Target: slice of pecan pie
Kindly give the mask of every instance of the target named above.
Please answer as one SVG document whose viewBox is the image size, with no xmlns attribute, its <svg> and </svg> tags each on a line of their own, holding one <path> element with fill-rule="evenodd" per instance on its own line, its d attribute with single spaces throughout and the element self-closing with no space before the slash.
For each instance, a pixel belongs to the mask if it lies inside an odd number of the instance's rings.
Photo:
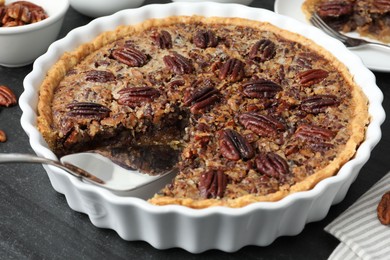
<svg viewBox="0 0 390 260">
<path fill-rule="evenodd" d="M 328 52 L 304 37 L 282 30 L 268 23 L 235 18 L 180 17 L 144 21 L 135 26 L 122 26 L 111 32 L 105 32 L 92 41 L 63 56 L 50 70 L 40 89 L 38 126 L 49 146 L 58 156 L 79 151 L 94 150 L 127 167 L 137 168 L 150 173 L 159 172 L 175 166 L 179 168 L 179 173 L 171 183 L 148 201 L 156 205 L 177 204 L 198 208 L 220 205 L 232 207 L 241 207 L 257 201 L 276 201 L 294 192 L 310 189 L 321 180 L 335 174 L 342 165 L 354 156 L 356 149 L 363 140 L 368 117 L 366 98 L 345 67 Z"/>
<path fill-rule="evenodd" d="M 302 9 L 308 19 L 315 12 L 329 25 L 333 28 L 340 31 L 347 32 L 357 31 L 361 35 L 385 42 L 390 43 L 390 0 L 307 0 L 302 4 Z"/>
</svg>

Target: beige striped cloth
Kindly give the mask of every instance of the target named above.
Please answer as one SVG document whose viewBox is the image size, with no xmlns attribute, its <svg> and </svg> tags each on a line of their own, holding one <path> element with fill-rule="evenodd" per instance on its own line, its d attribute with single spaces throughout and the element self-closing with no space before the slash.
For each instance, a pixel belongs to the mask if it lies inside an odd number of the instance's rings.
<svg viewBox="0 0 390 260">
<path fill-rule="evenodd" d="M 381 225 L 377 217 L 377 206 L 383 194 L 390 190 L 390 171 L 350 207 L 325 228 L 326 231 L 338 238 L 341 242 L 337 248 L 332 253 L 328 259 L 331 260 L 367 259 L 378 260 L 390 260 L 390 226 Z"/>
</svg>

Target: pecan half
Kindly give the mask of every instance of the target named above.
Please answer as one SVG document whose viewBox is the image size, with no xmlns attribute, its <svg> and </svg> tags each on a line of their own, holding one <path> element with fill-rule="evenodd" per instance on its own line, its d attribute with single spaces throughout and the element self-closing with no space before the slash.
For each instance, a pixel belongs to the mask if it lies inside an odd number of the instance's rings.
<svg viewBox="0 0 390 260">
<path fill-rule="evenodd" d="M 228 180 L 228 176 L 221 170 L 210 170 L 203 173 L 200 178 L 199 187 L 200 195 L 204 198 L 222 198 L 224 195 L 227 186 Z"/>
<path fill-rule="evenodd" d="M 95 70 L 91 70 L 86 72 L 85 80 L 87 81 L 103 83 L 113 81 L 117 80 L 116 79 L 115 75 L 112 72 L 108 71 Z"/>
<path fill-rule="evenodd" d="M 196 89 L 184 97 L 184 105 L 187 106 L 191 106 L 190 110 L 193 114 L 197 114 L 198 113 L 202 110 L 213 105 L 220 100 L 220 92 L 215 88 L 213 83 L 209 80 L 201 81 L 203 80 L 198 80 L 193 83 L 192 86 L 195 86 L 201 84 L 205 86 L 200 88 L 194 88 Z"/>
<path fill-rule="evenodd" d="M 173 51 L 172 55 L 168 55 L 163 57 L 163 60 L 166 66 L 173 72 L 179 75 L 188 74 L 193 72 L 194 71 L 194 67 L 191 59 L 189 59 Z"/>
<path fill-rule="evenodd" d="M 282 91 L 282 87 L 278 84 L 270 80 L 264 79 L 257 79 L 255 80 L 249 81 L 243 84 L 243 94 L 248 97 L 254 98 L 271 97 L 275 96 L 279 91 Z"/>
<path fill-rule="evenodd" d="M 148 56 L 142 52 L 132 47 L 128 46 L 123 46 L 125 47 L 119 47 L 113 50 L 111 54 L 112 58 L 113 58 L 118 61 L 131 67 L 141 67 L 148 63 Z"/>
<path fill-rule="evenodd" d="M 285 126 L 280 122 L 274 118 L 270 116 L 267 116 L 259 114 L 252 112 L 248 112 L 250 113 L 244 113 L 240 115 L 239 115 L 238 119 L 240 123 L 241 124 L 247 129 L 248 129 L 260 136 L 274 136 L 276 135 L 278 131 L 282 131 L 285 130 Z"/>
<path fill-rule="evenodd" d="M 255 159 L 255 161 L 257 169 L 260 173 L 265 175 L 271 177 L 275 178 L 279 180 L 283 180 L 285 176 L 289 173 L 289 168 L 288 164 L 284 158 L 283 158 L 279 155 L 275 153 L 269 152 L 271 153 L 262 154 L 258 155 Z"/>
<path fill-rule="evenodd" d="M 342 0 L 336 0 L 334 1 L 324 2 L 318 5 L 317 8 L 317 12 L 320 17 L 336 17 L 336 18 L 344 15 L 348 15 L 352 14 L 353 10 L 353 5 L 351 2 Z"/>
<path fill-rule="evenodd" d="M 373 3 L 373 4 L 377 9 L 382 11 L 383 13 L 388 12 L 390 11 L 390 0 L 374 0 Z"/>
<path fill-rule="evenodd" d="M 108 116 L 111 111 L 110 109 L 103 105 L 97 103 L 87 102 L 75 102 L 67 105 L 66 106 L 67 110 L 67 115 L 71 117 L 75 117 L 86 118 L 96 120 L 100 120 Z"/>
<path fill-rule="evenodd" d="M 4 85 L 0 85 L 0 106 L 8 107 L 16 104 L 17 102 L 16 96 L 10 88 Z"/>
<path fill-rule="evenodd" d="M 220 151 L 222 156 L 230 160 L 236 161 L 241 159 L 251 159 L 255 154 L 254 150 L 250 143 L 242 136 L 237 132 L 231 129 L 225 129 L 220 132 L 219 141 Z"/>
<path fill-rule="evenodd" d="M 146 87 L 127 87 L 117 92 L 120 96 L 118 100 L 118 103 L 122 105 L 126 105 L 133 108 L 145 102 L 150 102 L 154 100 L 156 98 L 160 96 L 160 92 L 156 89 L 150 87 L 144 86 Z"/>
<path fill-rule="evenodd" d="M 3 19 L 6 14 L 6 10 L 5 7 L 0 5 L 0 27 L 1 27 L 3 23 Z"/>
<path fill-rule="evenodd" d="M 320 82 L 327 77 L 329 73 L 327 71 L 320 69 L 310 69 L 312 70 L 308 70 L 298 73 L 297 76 L 301 85 L 307 87 Z"/>
<path fill-rule="evenodd" d="M 387 191 L 382 197 L 377 207 L 377 216 L 381 224 L 386 225 L 390 225 L 390 191 Z"/>
<path fill-rule="evenodd" d="M 275 43 L 268 39 L 262 39 L 255 43 L 251 48 L 248 55 L 250 59 L 260 62 L 263 62 L 272 59 L 276 54 L 276 47 Z"/>
<path fill-rule="evenodd" d="M 218 38 L 214 32 L 210 30 L 200 30 L 196 32 L 193 38 L 193 43 L 199 48 L 205 49 L 209 47 L 216 47 L 218 44 L 219 39 Z"/>
<path fill-rule="evenodd" d="M 6 133 L 2 130 L 0 130 L 0 142 L 6 142 L 7 138 Z"/>
<path fill-rule="evenodd" d="M 155 42 L 159 47 L 159 48 L 164 49 L 169 49 L 173 47 L 172 39 L 171 35 L 168 31 L 164 30 L 161 30 L 161 32 L 154 36 L 153 37 L 153 38 Z"/>
<path fill-rule="evenodd" d="M 224 63 L 221 66 L 219 74 L 219 78 L 222 80 L 226 79 L 230 82 L 235 82 L 239 81 L 244 78 L 245 74 L 245 69 L 244 71 L 245 63 L 238 59 L 234 58 L 230 58 Z"/>
<path fill-rule="evenodd" d="M 296 130 L 294 135 L 304 141 L 313 142 L 323 142 L 332 140 L 335 136 L 335 134 L 333 131 L 326 129 L 322 127 L 304 124 L 302 124 Z"/>
<path fill-rule="evenodd" d="M 328 107 L 333 106 L 338 106 L 340 103 L 337 97 L 333 95 L 315 95 L 304 99 L 301 103 L 301 109 L 306 112 L 314 114 L 317 114 L 325 111 Z"/>
</svg>

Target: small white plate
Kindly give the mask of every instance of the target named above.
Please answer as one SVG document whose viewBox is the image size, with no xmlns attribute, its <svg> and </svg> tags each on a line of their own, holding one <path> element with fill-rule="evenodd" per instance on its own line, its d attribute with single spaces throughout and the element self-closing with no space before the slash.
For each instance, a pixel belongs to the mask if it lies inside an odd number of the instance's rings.
<svg viewBox="0 0 390 260">
<path fill-rule="evenodd" d="M 352 52 L 356 54 L 362 59 L 364 64 L 369 68 L 375 71 L 390 72 L 390 51 L 383 50 L 383 48 L 370 46 L 366 46 L 358 49 L 351 49 Z M 305 0 L 276 0 L 274 5 L 274 9 L 276 13 L 288 16 L 305 23 L 310 24 L 306 19 L 301 9 L 302 4 Z M 350 34 L 354 37 L 359 38 L 358 34 Z"/>
</svg>

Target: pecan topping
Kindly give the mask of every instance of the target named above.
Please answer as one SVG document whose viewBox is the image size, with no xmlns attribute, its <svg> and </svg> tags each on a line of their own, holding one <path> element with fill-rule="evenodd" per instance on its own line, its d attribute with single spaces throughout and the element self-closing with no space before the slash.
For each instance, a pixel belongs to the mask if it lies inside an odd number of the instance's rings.
<svg viewBox="0 0 390 260">
<path fill-rule="evenodd" d="M 304 85 L 303 86 L 307 87 L 320 82 L 327 77 L 329 73 L 327 71 L 320 69 L 312 69 L 297 74 L 300 84 Z"/>
<path fill-rule="evenodd" d="M 127 65 L 131 67 L 141 67 L 145 65 L 148 61 L 148 56 L 142 52 L 134 48 L 129 46 L 124 46 L 126 47 L 120 47 L 112 51 L 111 56 L 118 61 Z"/>
<path fill-rule="evenodd" d="M 0 26 L 6 27 L 10 27 L 24 25 L 33 23 L 38 22 L 47 18 L 48 16 L 42 7 L 39 6 L 27 1 L 17 1 L 8 5 L 0 7 Z"/>
<path fill-rule="evenodd" d="M 16 104 L 17 102 L 16 96 L 15 95 L 11 89 L 6 86 L 2 85 L 0 85 L 0 107 L 3 106 L 8 107 Z"/>
<path fill-rule="evenodd" d="M 221 170 L 210 170 L 203 173 L 200 178 L 199 187 L 200 195 L 204 198 L 222 198 L 226 189 L 228 178 L 226 174 Z"/>
<path fill-rule="evenodd" d="M 339 17 L 344 15 L 348 15 L 352 14 L 353 10 L 353 6 L 351 2 L 340 0 L 335 0 L 337 1 L 332 1 L 321 3 L 317 8 L 317 12 L 320 17 Z"/>
<path fill-rule="evenodd" d="M 206 86 L 205 87 L 199 88 L 197 88 L 192 92 L 188 95 L 185 96 L 183 101 L 185 106 L 191 106 L 190 110 L 193 114 L 197 114 L 200 111 L 214 104 L 219 101 L 220 97 L 218 89 L 215 88 L 213 83 L 211 81 L 207 80 L 203 81 L 199 80 L 193 83 L 192 86 L 195 86 L 202 83 Z"/>
<path fill-rule="evenodd" d="M 308 143 L 308 147 L 312 150 L 316 152 L 321 152 L 329 150 L 333 148 L 334 146 L 333 144 L 322 142 L 316 142 L 314 143 Z"/>
<path fill-rule="evenodd" d="M 225 129 L 220 132 L 219 143 L 222 156 L 230 160 L 236 161 L 240 159 L 249 159 L 253 157 L 255 153 L 253 148 L 249 142 L 242 136 L 237 132 L 231 129 Z"/>
<path fill-rule="evenodd" d="M 270 152 L 271 153 L 262 154 L 258 155 L 255 159 L 255 161 L 257 169 L 261 174 L 281 180 L 283 180 L 285 176 L 289 173 L 289 167 L 285 159 L 278 155 L 278 154 Z"/>
<path fill-rule="evenodd" d="M 390 191 L 387 191 L 382 197 L 377 207 L 377 216 L 382 225 L 390 225 Z"/>
<path fill-rule="evenodd" d="M 249 52 L 249 58 L 256 61 L 261 62 L 263 62 L 272 59 L 276 54 L 276 47 L 275 43 L 268 39 L 262 39 L 254 44 L 251 48 Z"/>
<path fill-rule="evenodd" d="M 7 138 L 6 133 L 2 130 L 0 130 L 0 142 L 6 142 Z"/>
<path fill-rule="evenodd" d="M 332 131 L 321 127 L 311 125 L 301 124 L 297 129 L 295 133 L 295 136 L 305 141 L 312 142 L 323 142 L 332 140 L 336 134 Z"/>
<path fill-rule="evenodd" d="M 106 71 L 96 70 L 92 70 L 87 72 L 86 71 L 86 75 L 85 80 L 87 81 L 103 83 L 113 81 L 115 81 L 116 77 L 115 76 L 112 72 Z"/>
<path fill-rule="evenodd" d="M 225 79 L 231 82 L 236 82 L 240 80 L 245 76 L 245 72 L 244 67 L 245 67 L 245 63 L 238 59 L 234 58 L 230 58 L 224 63 L 222 65 L 220 69 L 219 76 L 220 79 L 223 80 Z"/>
<path fill-rule="evenodd" d="M 337 97 L 333 95 L 314 95 L 316 96 L 312 96 L 305 99 L 301 102 L 301 109 L 306 112 L 314 114 L 317 114 L 323 112 L 330 106 L 336 106 L 340 103 Z"/>
<path fill-rule="evenodd" d="M 153 36 L 153 38 L 156 44 L 162 49 L 169 49 L 173 47 L 172 39 L 171 34 L 167 31 L 163 30 L 155 36 Z"/>
<path fill-rule="evenodd" d="M 133 108 L 145 102 L 150 102 L 154 100 L 156 98 L 160 96 L 160 92 L 156 89 L 150 87 L 144 86 L 146 87 L 128 87 L 121 90 L 118 93 L 120 96 L 118 100 L 118 103 L 122 105 L 126 105 Z"/>
<path fill-rule="evenodd" d="M 110 109 L 103 105 L 97 103 L 87 102 L 74 102 L 76 103 L 71 103 L 65 106 L 68 110 L 67 115 L 71 117 L 76 117 L 87 118 L 96 120 L 100 120 L 108 116 L 111 111 Z"/>
<path fill-rule="evenodd" d="M 219 39 L 218 38 L 213 31 L 209 30 L 198 30 L 194 36 L 193 41 L 196 47 L 197 46 L 199 48 L 205 49 L 209 47 L 216 47 L 218 44 Z"/>
<path fill-rule="evenodd" d="M 244 83 L 243 86 L 243 92 L 245 96 L 253 98 L 271 97 L 275 96 L 278 92 L 282 90 L 282 87 L 278 84 L 270 80 L 264 79 L 257 79 Z"/>
<path fill-rule="evenodd" d="M 285 130 L 285 126 L 282 123 L 275 119 L 270 116 L 267 116 L 259 114 L 252 112 L 248 112 L 250 113 L 244 113 L 239 116 L 239 121 L 245 128 L 250 130 L 260 136 L 275 136 L 277 133 L 277 131 L 281 131 Z"/>
<path fill-rule="evenodd" d="M 191 59 L 189 59 L 175 52 L 170 55 L 164 56 L 163 60 L 166 66 L 173 72 L 179 75 L 188 74 L 193 72 L 194 71 L 194 67 Z"/>
</svg>

